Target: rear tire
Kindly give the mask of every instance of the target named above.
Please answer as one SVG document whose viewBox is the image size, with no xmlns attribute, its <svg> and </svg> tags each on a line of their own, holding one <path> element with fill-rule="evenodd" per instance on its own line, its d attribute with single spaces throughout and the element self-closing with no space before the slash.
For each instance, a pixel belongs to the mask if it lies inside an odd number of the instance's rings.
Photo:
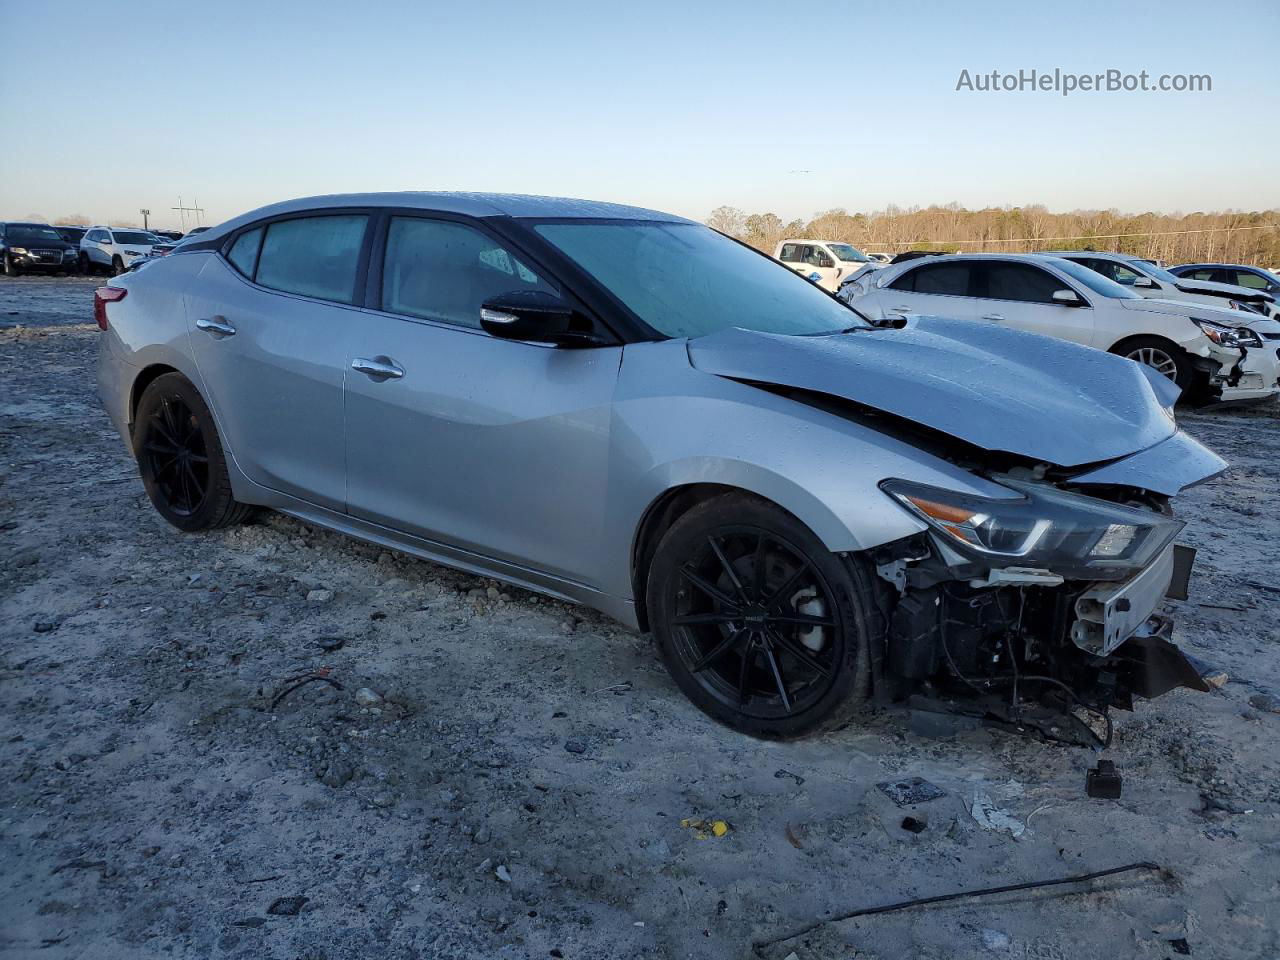
<svg viewBox="0 0 1280 960">
<path fill-rule="evenodd" d="M 1159 337 L 1146 336 L 1130 338 L 1117 344 L 1112 348 L 1112 352 L 1152 368 L 1172 381 L 1185 393 L 1195 381 L 1195 372 L 1184 351 L 1171 342 Z"/>
<path fill-rule="evenodd" d="M 677 685 L 701 711 L 738 731 L 763 738 L 790 738 L 830 729 L 847 721 L 870 696 L 870 644 L 882 642 L 886 628 L 874 575 L 861 559 L 832 554 L 808 528 L 777 506 L 749 494 L 725 494 L 697 505 L 674 522 L 657 547 L 648 579 L 647 608 L 660 655 Z"/>
<path fill-rule="evenodd" d="M 182 374 L 172 373 L 160 376 L 148 385 L 138 404 L 133 431 L 133 447 L 147 494 L 162 517 L 175 527 L 190 532 L 235 525 L 245 520 L 253 508 L 234 499 L 224 454 L 211 413 L 194 386 Z"/>
</svg>

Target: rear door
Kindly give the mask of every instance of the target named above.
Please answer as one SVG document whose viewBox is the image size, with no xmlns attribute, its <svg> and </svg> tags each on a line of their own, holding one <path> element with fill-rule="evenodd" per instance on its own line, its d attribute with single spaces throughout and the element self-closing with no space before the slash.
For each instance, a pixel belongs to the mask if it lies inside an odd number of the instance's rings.
<svg viewBox="0 0 1280 960">
<path fill-rule="evenodd" d="M 480 305 L 492 295 L 536 289 L 565 294 L 543 269 L 473 220 L 407 214 L 389 216 L 375 259 L 370 312 L 366 312 L 350 343 L 345 407 L 350 511 L 354 516 L 471 552 L 590 585 L 598 585 L 598 573 L 582 560 L 593 552 L 602 534 L 613 395 L 623 348 L 566 349 L 494 338 L 480 328 Z"/>
<path fill-rule="evenodd" d="M 971 295 L 972 261 L 944 259 L 926 261 L 902 273 L 876 294 L 882 316 L 889 317 L 922 314 L 965 319 L 977 319 L 982 307 Z"/>
<path fill-rule="evenodd" d="M 972 289 L 980 296 L 974 301 L 981 304 L 981 318 L 998 324 L 1092 346 L 1094 338 L 1094 312 L 1082 294 L 1071 285 L 1037 265 L 1013 261 L 989 260 L 976 263 Z M 1054 301 L 1053 294 L 1060 290 L 1070 290 L 1080 298 L 1081 306 L 1069 306 Z"/>
<path fill-rule="evenodd" d="M 186 302 L 190 341 L 209 402 L 237 465 L 255 483 L 334 510 L 345 510 L 346 486 L 343 434 L 343 393 L 351 333 L 364 315 L 354 304 L 364 282 L 363 254 L 368 212 L 323 212 L 285 218 L 240 233 L 223 256 L 211 256 Z"/>
</svg>

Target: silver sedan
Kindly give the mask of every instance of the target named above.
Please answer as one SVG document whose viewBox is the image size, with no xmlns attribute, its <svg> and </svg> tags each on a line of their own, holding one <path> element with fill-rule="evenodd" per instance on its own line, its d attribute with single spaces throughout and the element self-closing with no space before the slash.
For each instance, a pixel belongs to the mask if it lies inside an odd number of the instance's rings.
<svg viewBox="0 0 1280 960">
<path fill-rule="evenodd" d="M 242 522 L 254 508 L 272 508 L 363 539 L 601 610 L 638 629 L 650 630 L 676 683 L 705 713 L 752 735 L 790 737 L 842 722 L 867 699 L 967 698 L 975 710 L 1058 731 L 1067 708 L 1104 712 L 1179 685 L 1205 689 L 1202 670 L 1172 645 L 1161 600 L 1185 587 L 1191 552 L 1172 543 L 1182 526 L 1166 509 L 1170 496 L 1221 471 L 1226 464 L 1175 427 L 1173 385 L 1125 358 L 1036 335 L 940 317 L 877 325 L 783 266 L 703 225 L 659 212 L 602 203 L 508 195 L 407 193 L 328 196 L 269 205 L 211 229 L 96 291 L 101 401 L 130 448 L 156 510 L 185 532 Z"/>
</svg>

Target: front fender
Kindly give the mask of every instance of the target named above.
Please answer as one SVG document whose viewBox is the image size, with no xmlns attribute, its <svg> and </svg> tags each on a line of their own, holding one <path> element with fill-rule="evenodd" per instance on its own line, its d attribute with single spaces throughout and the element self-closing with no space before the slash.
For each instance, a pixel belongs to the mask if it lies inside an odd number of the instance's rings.
<svg viewBox="0 0 1280 960">
<path fill-rule="evenodd" d="M 756 494 L 787 510 L 808 526 L 831 552 L 861 551 L 920 532 L 925 524 L 901 508 L 879 489 L 880 481 L 896 476 L 989 497 L 1010 497 L 1012 492 L 869 427 L 752 386 L 691 368 L 683 340 L 626 346 L 613 413 L 609 495 L 601 583 L 605 592 L 629 598 L 632 588 L 631 557 L 641 524 L 653 504 L 673 489 L 691 484 L 717 484 Z"/>
</svg>

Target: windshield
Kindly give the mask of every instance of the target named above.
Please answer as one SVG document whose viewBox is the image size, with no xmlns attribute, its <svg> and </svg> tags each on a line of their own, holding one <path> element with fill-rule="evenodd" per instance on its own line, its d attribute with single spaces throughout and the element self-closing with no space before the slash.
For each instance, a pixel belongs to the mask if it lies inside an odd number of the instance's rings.
<svg viewBox="0 0 1280 960">
<path fill-rule="evenodd" d="M 1092 291 L 1108 298 L 1123 299 L 1142 299 L 1139 294 L 1091 269 L 1073 261 L 1060 258 L 1051 258 L 1054 266 L 1077 281 L 1085 285 Z"/>
<path fill-rule="evenodd" d="M 697 337 L 736 327 L 761 332 L 797 335 L 825 334 L 867 325 L 858 314 L 788 268 L 702 225 L 659 222 L 608 222 L 581 220 L 569 223 L 543 223 L 534 230 L 569 257 L 654 330 L 667 337 Z"/>
<path fill-rule="evenodd" d="M 841 243 L 828 243 L 827 246 L 836 257 L 845 262 L 858 262 L 862 263 L 869 262 L 870 258 L 857 248 L 849 244 Z"/>
<path fill-rule="evenodd" d="M 1149 261 L 1139 259 L 1126 262 L 1135 269 L 1157 280 L 1173 284 L 1184 278 L 1180 278 L 1166 270 L 1153 264 Z"/>
<path fill-rule="evenodd" d="M 135 231 L 120 231 L 116 230 L 111 232 L 115 243 L 119 243 L 149 245 L 155 242 L 153 238 L 148 234 Z"/>
<path fill-rule="evenodd" d="M 35 243 L 49 241 L 62 242 L 56 231 L 47 227 L 11 227 L 7 235 L 7 240 L 11 243 Z"/>
</svg>

